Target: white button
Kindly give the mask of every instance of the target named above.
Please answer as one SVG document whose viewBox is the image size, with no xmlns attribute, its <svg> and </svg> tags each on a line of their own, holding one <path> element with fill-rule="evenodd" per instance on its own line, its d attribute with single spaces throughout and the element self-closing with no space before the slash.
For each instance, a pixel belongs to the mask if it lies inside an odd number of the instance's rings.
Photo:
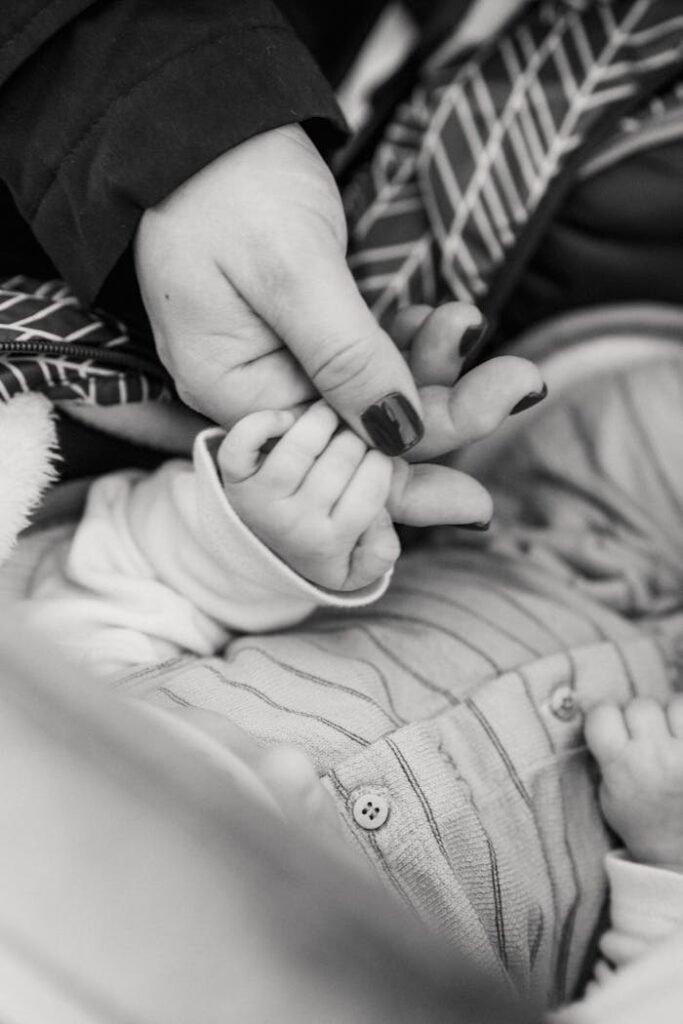
<svg viewBox="0 0 683 1024">
<path fill-rule="evenodd" d="M 552 714 L 561 721 L 569 721 L 575 717 L 580 711 L 576 696 L 572 688 L 568 686 L 564 685 L 556 688 L 550 698 L 549 706 Z"/>
<path fill-rule="evenodd" d="M 353 800 L 352 811 L 355 822 L 365 830 L 375 830 L 383 826 L 389 817 L 390 809 L 389 801 L 386 795 L 376 791 L 366 791 Z"/>
</svg>

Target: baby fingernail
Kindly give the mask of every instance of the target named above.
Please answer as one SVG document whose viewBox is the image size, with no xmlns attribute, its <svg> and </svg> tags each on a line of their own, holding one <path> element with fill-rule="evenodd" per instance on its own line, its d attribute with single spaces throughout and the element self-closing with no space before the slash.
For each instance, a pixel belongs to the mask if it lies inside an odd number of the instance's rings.
<svg viewBox="0 0 683 1024">
<path fill-rule="evenodd" d="M 488 328 L 488 321 L 483 316 L 481 322 L 467 327 L 461 339 L 459 351 L 462 358 L 465 359 L 471 356 L 476 350 L 483 339 Z"/>
<path fill-rule="evenodd" d="M 489 521 L 469 523 L 463 524 L 457 524 L 459 529 L 469 530 L 474 531 L 481 531 L 481 532 L 489 530 L 491 523 L 490 519 Z"/>
<path fill-rule="evenodd" d="M 405 396 L 400 393 L 392 393 L 367 408 L 361 417 L 362 423 L 375 446 L 386 455 L 393 456 L 402 455 L 420 441 L 424 433 L 424 425 L 419 415 Z"/>
<path fill-rule="evenodd" d="M 510 411 L 510 416 L 524 411 L 534 406 L 543 400 L 548 395 L 548 389 L 545 383 L 540 391 L 530 393 L 520 400 Z"/>
</svg>

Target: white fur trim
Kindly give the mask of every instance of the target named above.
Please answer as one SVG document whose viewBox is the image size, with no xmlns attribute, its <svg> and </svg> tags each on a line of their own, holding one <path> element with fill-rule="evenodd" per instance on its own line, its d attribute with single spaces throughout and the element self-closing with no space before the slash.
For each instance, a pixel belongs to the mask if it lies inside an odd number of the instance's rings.
<svg viewBox="0 0 683 1024">
<path fill-rule="evenodd" d="M 35 393 L 17 396 L 7 403 L 0 403 L 0 566 L 11 551 L 21 530 L 27 526 L 32 512 L 40 502 L 43 494 L 56 477 L 54 462 L 58 456 L 56 432 L 51 401 L 42 395 Z"/>
</svg>

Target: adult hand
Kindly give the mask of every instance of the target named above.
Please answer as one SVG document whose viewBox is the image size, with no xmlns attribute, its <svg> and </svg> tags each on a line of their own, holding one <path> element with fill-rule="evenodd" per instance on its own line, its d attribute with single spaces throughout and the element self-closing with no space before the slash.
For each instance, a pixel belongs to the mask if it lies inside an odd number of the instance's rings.
<svg viewBox="0 0 683 1024">
<path fill-rule="evenodd" d="M 417 383 L 424 413 L 425 431 L 423 439 L 412 448 L 405 459 L 394 459 L 395 470 L 388 507 L 393 521 L 415 526 L 426 526 L 440 523 L 485 528 L 493 515 L 492 500 L 487 490 L 473 477 L 448 465 L 431 464 L 429 460 L 457 452 L 495 432 L 509 416 L 529 408 L 544 398 L 547 391 L 538 367 L 526 359 L 510 356 L 495 357 L 466 372 L 467 358 L 471 357 L 482 329 L 481 317 L 476 309 L 463 303 L 451 302 L 434 309 L 426 306 L 412 306 L 399 312 L 392 327 L 392 337 L 405 356 Z"/>
<path fill-rule="evenodd" d="M 359 293 L 345 261 L 346 227 L 340 196 L 331 173 L 302 129 L 294 125 L 267 131 L 226 152 L 143 216 L 135 241 L 137 274 L 160 356 L 175 381 L 180 397 L 189 405 L 227 428 L 247 413 L 262 409 L 296 408 L 320 393 L 359 434 L 388 454 L 400 454 L 419 440 L 422 432 L 420 399 L 409 368 L 389 336 L 379 327 Z"/>
<path fill-rule="evenodd" d="M 262 409 L 297 409 L 321 393 L 355 431 L 389 455 L 411 450 L 410 460 L 429 460 L 489 434 L 521 402 L 541 395 L 538 371 L 523 359 L 491 360 L 454 384 L 463 369 L 463 358 L 481 330 L 481 318 L 473 307 L 451 303 L 437 311 L 415 306 L 398 316 L 391 338 L 377 324 L 358 291 L 345 261 L 346 227 L 339 194 L 331 174 L 303 131 L 295 125 L 260 134 L 221 156 L 143 216 L 136 239 L 137 274 L 160 354 L 185 402 L 226 428 L 248 413 Z M 464 474 L 446 476 L 441 467 L 416 467 L 395 490 L 391 508 L 397 520 L 418 525 L 434 519 L 436 503 L 451 509 L 456 487 L 462 499 L 462 521 L 486 522 L 491 514 L 490 499 L 483 488 Z M 441 488 L 448 487 L 449 501 L 440 501 L 436 480 Z M 421 441 L 423 415 L 428 429 Z"/>
</svg>

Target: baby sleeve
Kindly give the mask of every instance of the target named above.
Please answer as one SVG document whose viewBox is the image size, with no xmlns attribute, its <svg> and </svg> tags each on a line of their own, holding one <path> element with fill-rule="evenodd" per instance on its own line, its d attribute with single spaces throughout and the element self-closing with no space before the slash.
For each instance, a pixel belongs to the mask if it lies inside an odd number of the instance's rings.
<svg viewBox="0 0 683 1024">
<path fill-rule="evenodd" d="M 607 855 L 605 861 L 610 893 L 610 927 L 601 938 L 600 951 L 603 959 L 597 964 L 593 985 L 604 983 L 619 969 L 644 955 L 654 944 L 668 937 L 683 926 L 683 873 L 677 870 L 638 863 L 630 859 L 626 851 L 614 851 Z"/>
<path fill-rule="evenodd" d="M 172 460 L 153 473 L 126 472 L 109 475 L 91 485 L 83 517 L 71 537 L 48 554 L 35 575 L 27 610 L 35 623 L 99 674 L 111 674 L 187 652 L 205 656 L 221 651 L 231 631 L 257 633 L 289 626 L 305 618 L 317 607 L 357 607 L 375 601 L 388 586 L 389 575 L 354 593 L 342 594 L 317 587 L 294 572 L 250 531 L 227 502 L 214 459 L 215 451 L 224 435 L 219 429 L 202 432 L 195 444 L 193 462 Z"/>
</svg>

